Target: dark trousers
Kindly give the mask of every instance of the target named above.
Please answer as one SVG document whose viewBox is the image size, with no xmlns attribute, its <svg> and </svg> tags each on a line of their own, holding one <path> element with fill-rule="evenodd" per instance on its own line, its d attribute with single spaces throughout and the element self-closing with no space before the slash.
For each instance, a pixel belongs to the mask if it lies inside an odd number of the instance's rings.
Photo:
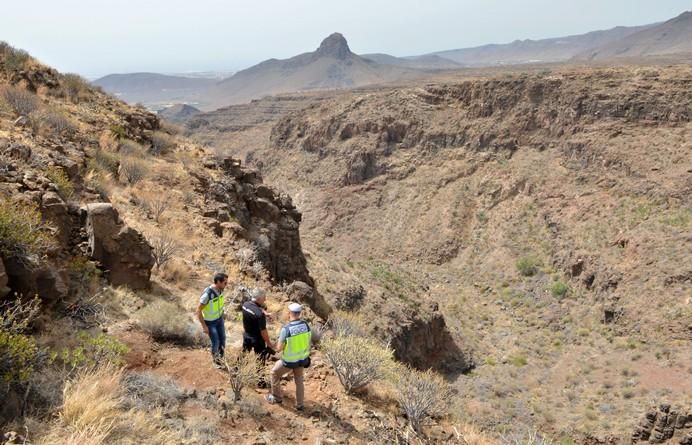
<svg viewBox="0 0 692 445">
<path fill-rule="evenodd" d="M 244 334 L 243 339 L 243 351 L 245 352 L 254 351 L 258 356 L 263 365 L 265 363 L 266 359 L 274 353 L 273 349 L 268 348 L 263 338 L 259 337 L 254 337 Z"/>
<path fill-rule="evenodd" d="M 216 357 L 218 356 L 223 357 L 224 355 L 226 339 L 225 334 L 224 321 L 223 316 L 215 320 L 209 321 L 205 320 L 205 324 L 207 325 L 211 342 L 211 350 L 212 356 Z"/>
</svg>

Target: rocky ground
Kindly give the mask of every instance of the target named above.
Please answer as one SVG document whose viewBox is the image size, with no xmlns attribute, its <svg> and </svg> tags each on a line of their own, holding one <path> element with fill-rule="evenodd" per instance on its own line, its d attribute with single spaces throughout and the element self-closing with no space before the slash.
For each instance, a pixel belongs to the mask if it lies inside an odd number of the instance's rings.
<svg viewBox="0 0 692 445">
<path fill-rule="evenodd" d="M 582 443 L 628 442 L 649 407 L 670 403 L 675 411 L 689 411 L 692 401 L 690 348 L 692 333 L 690 249 L 692 74 L 688 65 L 627 67 L 548 67 L 539 71 L 483 73 L 404 87 L 361 90 L 294 104 L 297 110 L 271 112 L 272 98 L 254 102 L 257 125 L 233 125 L 250 118 L 252 106 L 198 115 L 189 130 L 197 141 L 220 147 L 258 169 L 267 180 L 289 193 L 303 215 L 302 238 L 310 270 L 320 292 L 334 306 L 360 298 L 361 309 L 377 326 L 422 311 L 426 320 L 435 312 L 447 328 L 427 331 L 423 339 L 404 342 L 433 358 L 426 365 L 445 364 L 459 391 L 457 412 L 493 431 L 512 430 L 527 425 Z M 444 344 L 463 361 L 435 360 Z M 682 427 L 675 435 L 675 441 L 690 433 Z"/>
</svg>

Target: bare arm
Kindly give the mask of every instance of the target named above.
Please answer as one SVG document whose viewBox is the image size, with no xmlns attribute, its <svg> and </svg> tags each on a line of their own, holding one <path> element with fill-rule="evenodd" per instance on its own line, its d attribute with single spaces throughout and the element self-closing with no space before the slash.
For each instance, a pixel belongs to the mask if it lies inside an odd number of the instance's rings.
<svg viewBox="0 0 692 445">
<path fill-rule="evenodd" d="M 269 337 L 268 333 L 266 329 L 262 329 L 260 333 L 268 348 L 274 349 L 274 345 L 271 341 Z"/>
<path fill-rule="evenodd" d="M 208 335 L 208 327 L 204 320 L 202 313 L 202 311 L 205 305 L 201 304 L 199 304 L 196 312 L 198 320 L 199 320 L 204 332 Z"/>
</svg>

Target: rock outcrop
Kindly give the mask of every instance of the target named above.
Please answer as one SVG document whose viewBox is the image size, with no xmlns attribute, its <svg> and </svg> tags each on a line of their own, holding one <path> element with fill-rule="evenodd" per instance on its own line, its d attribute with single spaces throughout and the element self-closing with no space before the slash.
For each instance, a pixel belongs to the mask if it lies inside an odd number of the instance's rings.
<svg viewBox="0 0 692 445">
<path fill-rule="evenodd" d="M 149 287 L 150 283 L 151 270 L 154 264 L 151 247 L 144 237 L 138 232 L 125 224 L 119 216 L 118 212 L 110 203 L 98 203 L 86 205 L 87 219 L 88 249 L 89 256 L 100 263 L 103 269 L 107 271 L 107 277 L 111 284 L 118 286 L 126 286 L 132 289 L 145 289 Z"/>
<path fill-rule="evenodd" d="M 675 438 L 680 439 L 671 441 L 673 443 L 678 442 L 683 445 L 692 443 L 692 412 L 688 413 L 674 409 L 668 404 L 661 404 L 658 408 L 652 407 L 645 415 L 636 428 L 632 436 L 632 443 L 643 443 L 658 444 L 663 443 Z"/>
<path fill-rule="evenodd" d="M 209 219 L 209 226 L 220 236 L 229 236 L 238 237 L 249 242 L 257 252 L 258 259 L 276 282 L 286 282 L 301 281 L 310 286 L 314 285 L 313 280 L 308 273 L 306 260 L 302 251 L 299 234 L 300 212 L 296 209 L 288 195 L 277 192 L 270 187 L 262 183 L 262 178 L 257 172 L 242 168 L 239 161 L 227 157 L 221 164 L 224 175 L 218 180 L 211 180 L 205 176 L 198 177 L 200 188 L 206 192 L 208 207 L 202 214 Z M 214 162 L 207 165 L 214 166 L 218 163 Z"/>
</svg>

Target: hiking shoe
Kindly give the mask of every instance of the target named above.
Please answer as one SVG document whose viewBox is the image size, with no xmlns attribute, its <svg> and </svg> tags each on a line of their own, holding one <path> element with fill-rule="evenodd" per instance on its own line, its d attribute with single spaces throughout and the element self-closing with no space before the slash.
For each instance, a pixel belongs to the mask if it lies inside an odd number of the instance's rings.
<svg viewBox="0 0 692 445">
<path fill-rule="evenodd" d="M 282 400 L 277 398 L 271 394 L 269 394 L 265 396 L 265 400 L 270 404 L 281 404 L 282 402 Z"/>
<path fill-rule="evenodd" d="M 295 407 L 296 411 L 303 412 L 305 408 L 304 409 L 304 405 L 296 405 Z"/>
</svg>

